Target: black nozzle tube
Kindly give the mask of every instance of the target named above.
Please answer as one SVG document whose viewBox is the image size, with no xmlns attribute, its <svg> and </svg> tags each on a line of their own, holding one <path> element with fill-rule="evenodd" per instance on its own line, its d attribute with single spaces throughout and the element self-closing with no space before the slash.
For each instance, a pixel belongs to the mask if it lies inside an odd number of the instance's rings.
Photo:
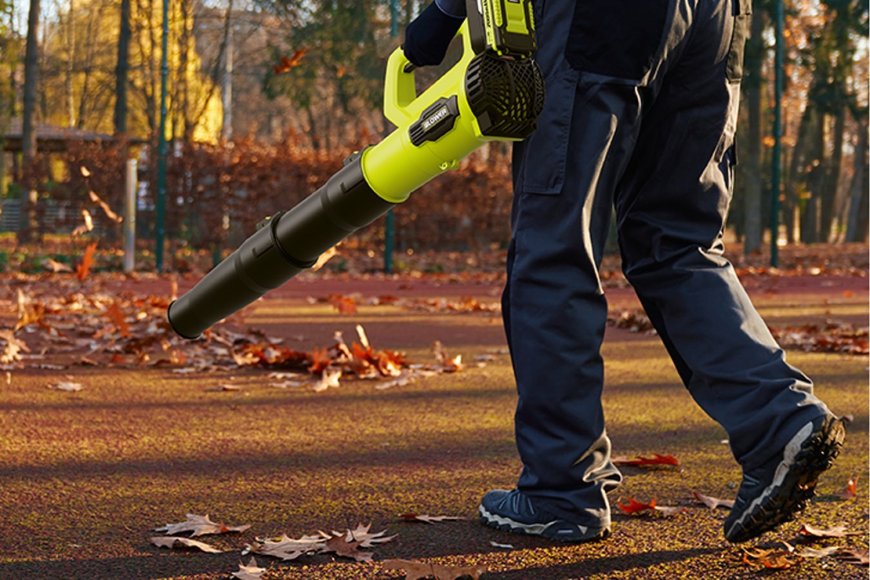
<svg viewBox="0 0 870 580">
<path fill-rule="evenodd" d="M 322 253 L 352 233 L 368 225 L 395 205 L 378 196 L 365 180 L 361 165 L 361 156 L 357 156 L 330 178 L 327 183 L 289 211 L 276 214 L 234 252 L 203 277 L 192 289 L 170 304 L 167 315 L 171 328 L 182 337 L 194 339 L 210 326 L 254 301 L 269 291 L 280 286 L 301 271 L 313 265 Z"/>
</svg>

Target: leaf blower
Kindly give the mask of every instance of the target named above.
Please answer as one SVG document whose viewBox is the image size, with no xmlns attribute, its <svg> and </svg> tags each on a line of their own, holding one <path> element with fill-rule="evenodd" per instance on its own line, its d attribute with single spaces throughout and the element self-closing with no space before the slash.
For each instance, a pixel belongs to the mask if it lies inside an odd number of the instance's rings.
<svg viewBox="0 0 870 580">
<path fill-rule="evenodd" d="M 416 91 L 414 69 L 400 46 L 388 58 L 385 80 L 384 114 L 397 128 L 382 141 L 352 155 L 324 185 L 289 211 L 279 212 L 267 220 L 239 248 L 203 277 L 191 290 L 169 305 L 168 319 L 175 332 L 186 338 L 195 338 L 214 323 L 244 307 L 312 265 L 323 252 L 408 199 L 410 194 L 438 175 L 458 166 L 458 162 L 487 141 L 515 141 L 524 139 L 534 130 L 536 119 L 544 105 L 544 86 L 541 72 L 532 57 L 536 48 L 531 0 L 467 0 L 467 17 L 457 34 L 462 39 L 462 55 L 458 62 L 419 96 Z"/>
</svg>

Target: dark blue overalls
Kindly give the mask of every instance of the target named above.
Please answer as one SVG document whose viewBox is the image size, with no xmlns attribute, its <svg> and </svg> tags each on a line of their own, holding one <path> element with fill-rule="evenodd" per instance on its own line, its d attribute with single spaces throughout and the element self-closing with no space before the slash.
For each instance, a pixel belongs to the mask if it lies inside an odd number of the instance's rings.
<svg viewBox="0 0 870 580">
<path fill-rule="evenodd" d="M 701 407 L 727 430 L 735 458 L 747 470 L 770 460 L 802 426 L 827 410 L 813 394 L 810 379 L 789 365 L 723 255 L 722 235 L 731 194 L 735 156 L 733 142 L 737 116 L 744 44 L 749 26 L 750 0 L 539 0 L 535 5 L 539 51 L 537 57 L 546 78 L 546 103 L 535 134 L 514 148 L 515 191 L 507 282 L 503 297 L 504 320 L 517 383 L 516 440 L 524 468 L 517 486 L 541 507 L 568 520 L 598 529 L 610 521 L 606 492 L 618 483 L 621 476 L 611 462 L 601 403 L 603 368 L 600 350 L 608 308 L 597 273 L 615 207 L 623 269 L 665 345 L 686 387 Z"/>
</svg>

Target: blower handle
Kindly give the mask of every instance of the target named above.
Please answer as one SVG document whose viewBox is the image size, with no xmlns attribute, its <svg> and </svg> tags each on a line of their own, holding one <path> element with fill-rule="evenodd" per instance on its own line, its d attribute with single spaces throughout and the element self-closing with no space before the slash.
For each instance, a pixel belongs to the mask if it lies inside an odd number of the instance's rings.
<svg viewBox="0 0 870 580">
<path fill-rule="evenodd" d="M 387 119 L 398 127 L 409 124 L 416 120 L 427 106 L 431 105 L 431 98 L 421 99 L 428 91 L 418 96 L 416 88 L 415 66 L 407 59 L 401 46 L 394 50 L 387 61 L 384 92 L 384 113 Z M 468 18 L 460 27 L 456 35 L 462 39 L 462 55 L 457 63 L 451 69 L 460 66 L 464 69 L 475 53 L 472 47 Z"/>
</svg>

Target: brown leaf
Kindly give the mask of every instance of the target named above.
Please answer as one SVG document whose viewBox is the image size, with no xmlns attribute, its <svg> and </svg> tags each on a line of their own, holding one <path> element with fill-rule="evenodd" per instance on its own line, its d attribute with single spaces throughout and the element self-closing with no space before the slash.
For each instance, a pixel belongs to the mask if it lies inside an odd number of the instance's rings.
<svg viewBox="0 0 870 580">
<path fill-rule="evenodd" d="M 455 580 L 465 577 L 469 577 L 475 580 L 479 580 L 480 576 L 487 571 L 486 567 L 478 565 L 472 566 L 448 566 L 408 560 L 391 559 L 382 561 L 383 568 L 390 570 L 403 570 L 406 576 L 406 580 L 421 580 L 427 578 L 433 577 L 437 580 Z"/>
<path fill-rule="evenodd" d="M 83 255 L 82 260 L 76 267 L 76 276 L 80 281 L 84 281 L 87 277 L 93 264 L 95 251 L 98 243 L 94 242 L 87 246 Z"/>
<path fill-rule="evenodd" d="M 840 550 L 840 548 L 836 546 L 830 546 L 816 549 L 805 547 L 796 554 L 803 558 L 811 558 L 815 559 L 822 558 L 829 556 Z"/>
<path fill-rule="evenodd" d="M 721 506 L 729 509 L 733 507 L 734 504 L 734 500 L 727 500 L 701 494 L 699 492 L 693 491 L 693 496 L 697 500 L 713 510 Z"/>
<path fill-rule="evenodd" d="M 112 302 L 112 303 L 106 311 L 106 315 L 112 322 L 122 337 L 126 338 L 130 337 L 130 325 L 125 321 L 125 316 L 121 309 L 117 300 Z"/>
<path fill-rule="evenodd" d="M 763 549 L 759 548 L 744 548 L 743 551 L 742 563 L 755 569 L 787 569 L 798 563 L 788 550 Z"/>
<path fill-rule="evenodd" d="M 254 543 L 247 545 L 246 549 L 243 551 L 243 555 L 250 552 L 262 555 L 274 557 L 278 558 L 284 561 L 289 561 L 294 560 L 304 555 L 316 553 L 320 552 L 325 546 L 325 538 L 321 536 L 303 536 L 297 539 L 290 539 L 286 534 L 277 539 L 267 539 L 263 540 L 257 539 Z"/>
<path fill-rule="evenodd" d="M 413 522 L 417 521 L 432 524 L 436 522 L 464 520 L 468 518 L 457 516 L 432 516 L 423 514 L 409 513 L 399 515 L 402 520 Z"/>
<path fill-rule="evenodd" d="M 232 573 L 232 577 L 241 580 L 261 580 L 262 576 L 268 569 L 259 567 L 254 557 L 252 557 L 247 565 L 240 563 L 238 571 Z"/>
<path fill-rule="evenodd" d="M 155 532 L 160 532 L 173 536 L 182 533 L 190 532 L 192 537 L 215 534 L 236 533 L 240 533 L 245 531 L 251 527 L 250 525 L 234 526 L 227 526 L 223 523 L 216 523 L 210 520 L 209 515 L 202 516 L 188 513 L 184 522 L 176 523 L 171 523 L 154 529 Z"/>
<path fill-rule="evenodd" d="M 342 370 L 340 369 L 326 368 L 323 372 L 319 381 L 314 384 L 313 389 L 316 392 L 321 392 L 331 388 L 336 388 L 340 386 L 340 379 L 342 375 Z"/>
<path fill-rule="evenodd" d="M 360 551 L 362 544 L 356 541 L 347 541 L 344 535 L 332 537 L 326 541 L 326 549 L 323 550 L 324 553 L 334 553 L 339 556 L 344 557 L 351 558 L 359 562 L 370 562 L 373 558 L 374 553 Z"/>
<path fill-rule="evenodd" d="M 347 315 L 356 314 L 358 310 L 356 301 L 353 297 L 337 294 L 333 294 L 328 297 L 328 300 L 340 314 Z"/>
<path fill-rule="evenodd" d="M 837 558 L 842 561 L 848 563 L 862 566 L 866 566 L 870 565 L 870 555 L 867 551 L 863 551 L 852 549 L 842 548 L 838 553 Z"/>
<path fill-rule="evenodd" d="M 185 548 L 197 549 L 209 553 L 222 553 L 222 551 L 208 544 L 182 537 L 151 537 L 150 542 L 157 547 L 174 549 Z"/>
<path fill-rule="evenodd" d="M 79 383 L 67 381 L 61 381 L 61 382 L 50 384 L 47 386 L 49 389 L 67 392 L 77 392 L 82 390 L 83 386 Z"/>
<path fill-rule="evenodd" d="M 94 229 L 93 219 L 90 213 L 86 208 L 81 210 L 83 220 L 83 224 L 79 225 L 72 231 L 71 235 L 75 237 L 76 236 L 82 235 L 91 231 Z"/>
<path fill-rule="evenodd" d="M 808 524 L 802 524 L 802 525 L 798 532 L 800 535 L 813 538 L 837 538 L 855 535 L 859 535 L 863 532 L 847 532 L 845 524 L 828 528 L 818 528 Z"/>
<path fill-rule="evenodd" d="M 0 339 L 5 343 L 0 351 L 0 364 L 9 364 L 17 362 L 22 359 L 21 352 L 30 352 L 30 350 L 25 342 L 15 336 L 12 330 L 0 330 Z"/>
<path fill-rule="evenodd" d="M 42 266 L 48 270 L 54 273 L 68 272 L 72 272 L 72 269 L 66 264 L 57 261 L 51 258 L 47 258 L 42 261 Z"/>
<path fill-rule="evenodd" d="M 655 452 L 651 458 L 640 456 L 634 459 L 629 459 L 621 456 L 612 458 L 611 461 L 616 465 L 638 467 L 665 466 L 680 466 L 679 460 L 674 455 L 662 455 Z"/>
<path fill-rule="evenodd" d="M 123 218 L 114 212 L 106 202 L 101 199 L 97 193 L 93 191 L 89 191 L 89 198 L 100 207 L 105 215 L 108 219 L 117 223 L 121 223 L 123 220 Z"/>
<path fill-rule="evenodd" d="M 443 372 L 451 373 L 460 371 L 463 367 L 461 354 L 454 357 L 450 358 L 447 352 L 443 347 L 442 343 L 436 340 L 433 345 L 433 351 L 436 359 L 439 363 Z"/>
</svg>

